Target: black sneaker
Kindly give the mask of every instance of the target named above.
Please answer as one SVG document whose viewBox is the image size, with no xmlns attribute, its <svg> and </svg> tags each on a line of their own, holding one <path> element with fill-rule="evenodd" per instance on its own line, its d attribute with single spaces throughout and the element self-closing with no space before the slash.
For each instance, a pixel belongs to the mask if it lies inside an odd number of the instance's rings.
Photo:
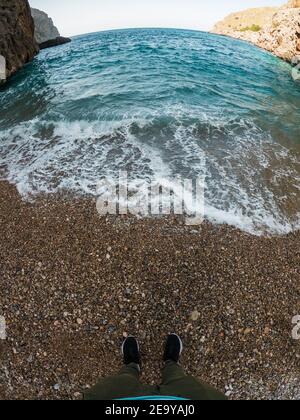
<svg viewBox="0 0 300 420">
<path fill-rule="evenodd" d="M 127 338 L 126 338 L 122 345 L 122 353 L 125 365 L 130 365 L 128 364 L 134 363 L 140 366 L 141 360 L 139 348 L 139 345 L 137 341 L 134 337 L 129 337 Z"/>
<path fill-rule="evenodd" d="M 164 362 L 171 361 L 175 361 L 173 362 L 178 363 L 183 350 L 183 345 L 182 341 L 179 336 L 175 334 L 172 334 L 168 336 L 165 348 L 164 355 L 164 359 L 163 357 Z"/>
</svg>

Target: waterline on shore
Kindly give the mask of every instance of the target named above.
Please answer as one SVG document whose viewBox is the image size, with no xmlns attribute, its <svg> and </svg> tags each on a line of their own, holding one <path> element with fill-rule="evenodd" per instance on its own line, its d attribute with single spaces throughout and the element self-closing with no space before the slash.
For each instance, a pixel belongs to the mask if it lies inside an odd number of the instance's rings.
<svg viewBox="0 0 300 420">
<path fill-rule="evenodd" d="M 297 157 L 285 146 L 274 143 L 270 135 L 265 137 L 264 133 L 248 121 L 228 120 L 219 116 L 213 120 L 203 113 L 201 123 L 195 118 L 194 123 L 185 127 L 181 121 L 182 115 L 169 124 L 169 133 L 163 147 L 157 148 L 153 142 L 145 141 L 153 128 L 160 125 L 160 117 L 154 115 L 150 121 L 136 118 L 110 124 L 106 122 L 88 123 L 84 121 L 66 122 L 42 122 L 38 119 L 19 125 L 2 133 L 3 138 L 10 139 L 0 144 L 0 176 L 15 184 L 24 199 L 33 199 L 41 194 L 55 194 L 63 191 L 80 196 L 97 196 L 96 189 L 98 181 L 104 177 L 114 183 L 121 169 L 129 172 L 129 191 L 139 191 L 139 197 L 149 194 L 144 185 L 149 179 L 164 184 L 167 179 L 171 187 L 177 187 L 173 180 L 179 174 L 192 179 L 203 177 L 205 184 L 205 217 L 212 222 L 228 224 L 254 234 L 286 234 L 300 228 L 300 216 L 298 210 L 300 180 Z M 210 130 L 216 131 L 216 143 L 203 143 L 198 140 L 199 133 L 205 137 Z M 159 131 L 155 131 L 155 136 L 160 136 Z M 290 185 L 286 190 L 281 188 Z M 192 211 L 192 206 L 186 209 Z"/>
</svg>

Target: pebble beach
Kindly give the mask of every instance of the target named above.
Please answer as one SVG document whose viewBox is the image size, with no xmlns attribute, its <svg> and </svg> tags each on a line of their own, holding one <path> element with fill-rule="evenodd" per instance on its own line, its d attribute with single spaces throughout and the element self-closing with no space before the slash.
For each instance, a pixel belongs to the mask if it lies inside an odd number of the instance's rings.
<svg viewBox="0 0 300 420">
<path fill-rule="evenodd" d="M 185 346 L 182 363 L 188 372 L 215 386 L 232 400 L 251 399 L 300 399 L 300 342 L 292 338 L 292 318 L 300 312 L 300 231 L 281 237 L 254 236 L 225 225 L 213 225 L 207 222 L 197 227 L 188 227 L 179 219 L 173 217 L 152 219 L 99 217 L 94 200 L 54 196 L 42 197 L 32 202 L 23 201 L 15 188 L 6 182 L 0 182 L 0 280 L 0 314 L 6 321 L 6 340 L 0 340 L 0 399 L 81 399 L 84 391 L 95 383 L 98 378 L 116 373 L 121 366 L 120 346 L 124 337 L 134 335 L 139 339 L 143 355 L 142 382 L 157 383 L 160 379 L 162 350 L 166 333 L 175 332 L 181 335 Z"/>
</svg>

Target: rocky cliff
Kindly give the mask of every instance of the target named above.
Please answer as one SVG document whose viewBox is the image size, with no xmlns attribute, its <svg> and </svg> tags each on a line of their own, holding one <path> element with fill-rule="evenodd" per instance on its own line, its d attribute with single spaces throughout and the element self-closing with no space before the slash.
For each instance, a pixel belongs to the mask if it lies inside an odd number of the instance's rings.
<svg viewBox="0 0 300 420">
<path fill-rule="evenodd" d="M 54 46 L 60 45 L 72 41 L 68 38 L 60 37 L 60 33 L 54 24 L 52 19 L 44 12 L 37 9 L 32 8 L 31 11 L 35 26 L 35 38 L 41 49 L 48 48 Z"/>
<path fill-rule="evenodd" d="M 54 24 L 52 19 L 44 12 L 37 9 L 31 8 L 31 13 L 34 20 L 35 28 L 35 38 L 38 44 L 40 44 L 49 40 L 54 39 L 60 36 L 60 34 L 58 30 Z"/>
<path fill-rule="evenodd" d="M 273 53 L 277 56 L 285 60 L 290 61 L 296 56 L 300 54 L 300 0 L 292 0 L 286 5 L 279 8 L 264 8 L 252 9 L 230 15 L 214 27 L 213 32 L 219 34 L 225 35 L 251 42 L 256 45 Z"/>
<path fill-rule="evenodd" d="M 272 7 L 264 7 L 260 8 L 253 8 L 231 14 L 222 21 L 217 23 L 214 28 L 214 32 L 225 34 L 231 34 L 235 32 L 244 32 L 251 28 L 252 32 L 255 32 L 255 29 L 259 30 L 269 24 L 270 24 L 274 15 L 278 10 L 278 8 Z"/>
<path fill-rule="evenodd" d="M 0 0 L 0 56 L 5 57 L 1 59 L 2 67 L 5 60 L 5 76 L 9 77 L 19 69 L 26 63 L 30 61 L 38 52 L 38 46 L 34 38 L 34 23 L 31 14 L 28 0 Z"/>
</svg>

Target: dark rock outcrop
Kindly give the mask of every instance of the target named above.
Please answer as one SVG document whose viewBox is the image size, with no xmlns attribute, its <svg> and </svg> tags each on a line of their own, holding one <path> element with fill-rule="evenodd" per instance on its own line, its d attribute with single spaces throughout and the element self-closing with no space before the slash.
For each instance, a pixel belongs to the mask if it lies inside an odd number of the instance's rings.
<svg viewBox="0 0 300 420">
<path fill-rule="evenodd" d="M 35 30 L 35 38 L 41 49 L 49 48 L 71 42 L 70 38 L 61 37 L 59 32 L 57 28 L 54 24 L 52 19 L 44 12 L 40 10 L 32 8 L 31 13 L 34 20 Z"/>
<path fill-rule="evenodd" d="M 0 55 L 4 57 L 6 64 L 6 68 L 5 75 L 7 79 L 10 76 L 23 66 L 26 63 L 32 60 L 34 56 L 38 53 L 39 49 L 34 37 L 34 24 L 29 5 L 28 0 L 0 0 Z"/>
<path fill-rule="evenodd" d="M 46 41 L 40 44 L 39 43 L 40 50 L 53 47 L 57 46 L 71 42 L 71 40 L 72 39 L 59 36 L 59 37 L 56 38 L 51 40 Z"/>
</svg>

